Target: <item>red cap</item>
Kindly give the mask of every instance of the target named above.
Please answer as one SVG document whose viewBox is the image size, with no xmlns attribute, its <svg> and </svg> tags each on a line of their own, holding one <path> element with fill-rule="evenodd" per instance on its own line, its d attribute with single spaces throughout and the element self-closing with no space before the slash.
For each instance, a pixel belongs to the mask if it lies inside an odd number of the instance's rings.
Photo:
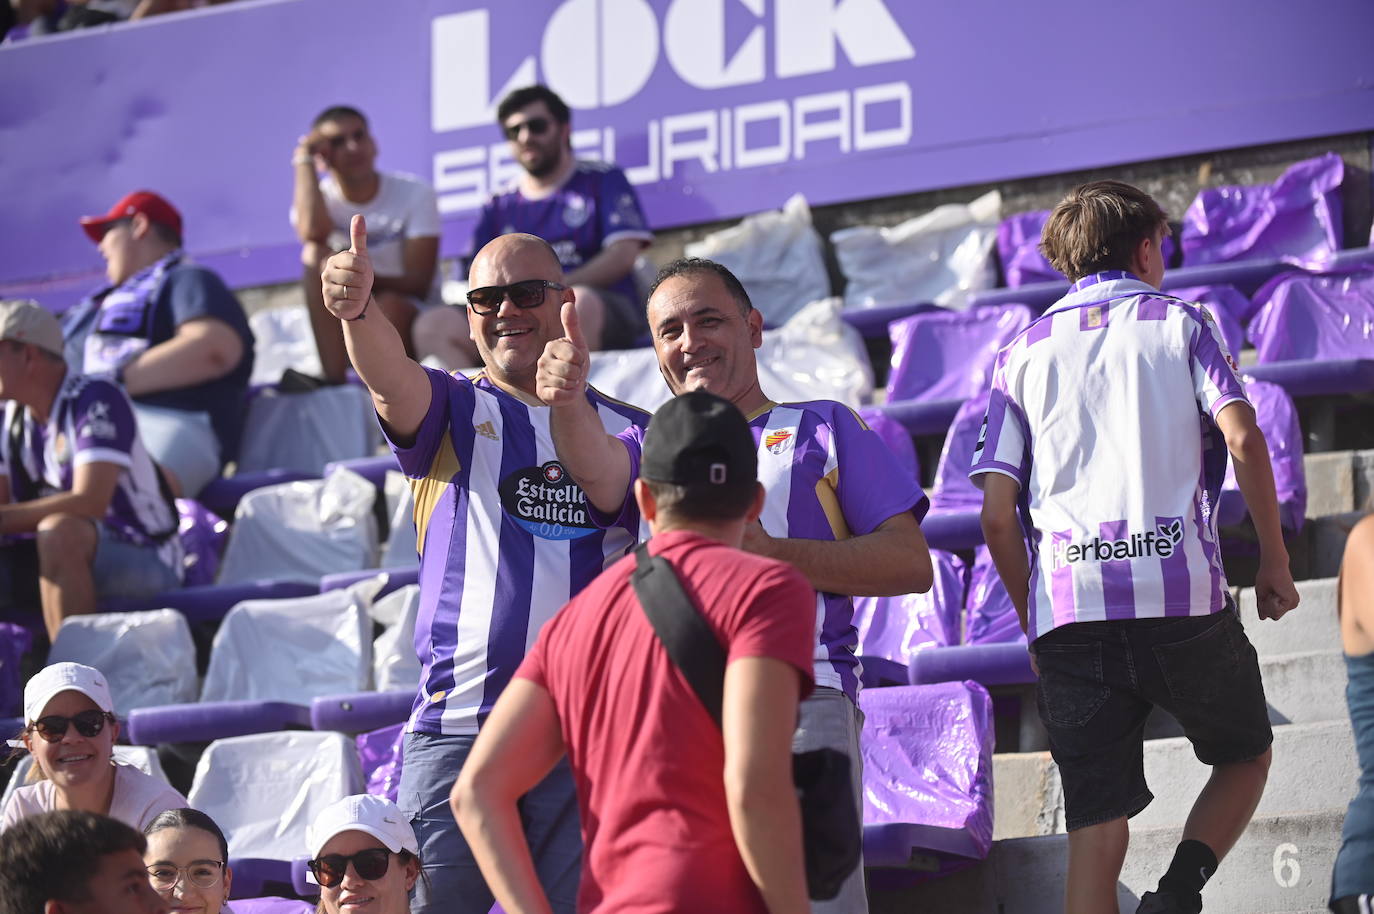
<svg viewBox="0 0 1374 914">
<path fill-rule="evenodd" d="M 97 244 L 110 223 L 142 213 L 151 221 L 172 229 L 179 237 L 182 233 L 182 221 L 179 212 L 165 199 L 151 191 L 142 190 L 132 192 L 121 199 L 104 215 L 82 217 L 79 221 L 86 233 Z"/>
</svg>

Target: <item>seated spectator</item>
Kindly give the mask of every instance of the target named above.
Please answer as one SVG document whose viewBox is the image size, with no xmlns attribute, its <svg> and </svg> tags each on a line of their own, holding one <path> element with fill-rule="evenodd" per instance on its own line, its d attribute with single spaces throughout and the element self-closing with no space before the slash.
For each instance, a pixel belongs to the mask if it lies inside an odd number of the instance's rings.
<svg viewBox="0 0 1374 914">
<path fill-rule="evenodd" d="M 151 889 L 141 857 L 145 847 L 145 837 L 125 823 L 86 811 L 62 810 L 32 816 L 0 836 L 0 914 L 168 914 L 170 907 Z"/>
<path fill-rule="evenodd" d="M 410 914 L 409 894 L 421 876 L 418 843 L 414 832 L 406 818 L 394 804 L 381 797 L 363 794 L 344 798 L 323 810 L 308 830 L 309 867 L 321 887 L 320 913 L 331 914 L 354 911 L 362 899 L 370 899 L 368 910 L 380 914 Z"/>
<path fill-rule="evenodd" d="M 228 866 L 228 844 L 223 832 L 209 816 L 195 809 L 178 808 L 164 811 L 145 827 L 144 835 L 148 842 L 144 857 L 149 880 L 154 890 L 179 914 L 220 914 L 225 911 L 231 888 L 232 872 Z"/>
<path fill-rule="evenodd" d="M 185 798 L 172 787 L 135 767 L 115 761 L 112 750 L 120 731 L 104 675 L 92 667 L 72 662 L 63 662 L 46 667 L 27 682 L 24 695 L 25 725 L 19 736 L 23 746 L 34 756 L 28 785 L 18 788 L 0 816 L 0 833 L 26 817 L 58 809 L 82 810 L 109 816 L 142 830 L 163 811 L 187 806 Z"/>
<path fill-rule="evenodd" d="M 369 232 L 369 250 L 375 272 L 373 293 L 376 303 L 399 333 L 409 355 L 415 357 L 418 340 L 412 340 L 412 327 L 421 308 L 442 303 L 438 293 L 437 272 L 440 227 L 436 196 L 430 185 L 411 175 L 379 171 L 375 165 L 378 149 L 365 116 L 353 107 L 334 106 L 317 116 L 309 134 L 299 139 L 292 162 L 295 176 L 291 219 L 302 245 L 301 259 L 304 267 L 303 287 L 325 380 L 335 383 L 343 382 L 348 361 L 339 322 L 324 307 L 320 277 L 325 259 L 349 246 L 351 216 L 363 213 Z"/>
<path fill-rule="evenodd" d="M 545 86 L 535 85 L 512 91 L 498 105 L 498 123 L 524 173 L 484 204 L 470 247 L 474 254 L 499 235 L 518 232 L 536 235 L 551 244 L 573 289 L 582 331 L 590 350 L 629 348 L 648 330 L 633 274 L 635 260 L 653 240 L 636 194 L 623 172 L 612 163 L 575 159 L 571 146 L 571 112 L 561 98 Z M 417 340 L 423 340 L 421 358 L 430 353 L 451 370 L 476 364 L 464 310 L 445 308 L 426 313 L 417 325 Z"/>
<path fill-rule="evenodd" d="M 187 261 L 182 250 L 182 216 L 162 196 L 138 190 L 119 200 L 106 215 L 81 218 L 82 227 L 103 255 L 110 284 L 84 300 L 64 320 L 68 362 L 78 374 L 112 373 L 132 398 L 142 438 L 152 457 L 163 469 L 176 496 L 194 497 L 235 455 L 243 423 L 244 401 L 253 362 L 253 338 L 241 305 L 217 274 Z"/>
<path fill-rule="evenodd" d="M 646 435 L 633 497 L 654 536 L 593 581 L 542 628 L 537 641 L 492 709 L 453 788 L 451 806 L 489 885 L 506 911 L 548 910 L 521 825 L 520 799 L 567 753 L 576 781 L 585 845 L 578 911 L 809 912 L 798 802 L 791 777 L 793 733 L 800 699 L 813 689 L 814 590 L 792 565 L 740 551 L 747 526 L 757 523 L 765 501 L 751 428 L 733 403 L 699 390 L 671 400 L 656 413 Z M 719 640 L 723 681 L 712 708 L 664 642 L 660 622 L 641 600 L 641 587 L 656 574 L 677 577 L 689 606 L 653 605 L 692 644 L 692 629 L 677 613 L 699 612 L 703 638 Z"/>
<path fill-rule="evenodd" d="M 143 596 L 180 586 L 183 574 L 177 510 L 139 436 L 142 425 L 123 390 L 109 379 L 76 374 L 64 363 L 62 335 L 57 319 L 32 301 L 0 301 L 0 399 L 5 400 L 0 445 L 0 536 L 37 533 L 36 539 L 0 543 L 0 555 L 17 591 L 30 591 L 35 577 L 49 638 L 54 638 L 66 616 L 95 612 L 97 598 Z M 36 543 L 37 562 L 31 558 Z"/>
</svg>

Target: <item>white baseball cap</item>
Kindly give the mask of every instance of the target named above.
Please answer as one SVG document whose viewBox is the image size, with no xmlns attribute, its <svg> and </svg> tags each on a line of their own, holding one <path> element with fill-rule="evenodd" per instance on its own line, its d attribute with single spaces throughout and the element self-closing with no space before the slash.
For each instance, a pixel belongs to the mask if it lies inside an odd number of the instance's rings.
<svg viewBox="0 0 1374 914">
<path fill-rule="evenodd" d="M 64 355 L 64 345 L 61 325 L 57 317 L 32 300 L 20 299 L 0 300 L 0 339 L 32 344 L 58 357 Z"/>
<path fill-rule="evenodd" d="M 62 692 L 70 690 L 80 692 L 92 700 L 100 710 L 113 714 L 113 701 L 105 676 L 96 668 L 73 662 L 60 662 L 46 667 L 36 674 L 27 682 L 24 692 L 24 712 L 26 724 L 31 724 L 38 719 L 51 699 Z"/>
<path fill-rule="evenodd" d="M 318 858 L 325 845 L 335 836 L 346 831 L 361 831 L 375 837 L 393 853 L 405 850 L 418 856 L 419 852 L 418 842 L 412 827 L 396 805 L 380 796 L 361 794 L 347 797 L 332 804 L 321 812 L 307 830 L 307 844 L 311 858 Z"/>
</svg>

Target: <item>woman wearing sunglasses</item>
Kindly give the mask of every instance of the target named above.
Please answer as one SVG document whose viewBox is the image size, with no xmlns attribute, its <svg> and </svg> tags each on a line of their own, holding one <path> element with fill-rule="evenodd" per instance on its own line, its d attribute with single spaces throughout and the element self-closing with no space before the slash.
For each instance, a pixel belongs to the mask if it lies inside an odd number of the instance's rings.
<svg viewBox="0 0 1374 914">
<path fill-rule="evenodd" d="M 169 903 L 176 914 L 223 914 L 230 893 L 233 871 L 227 866 L 228 854 L 227 841 L 222 831 L 210 817 L 199 811 L 187 807 L 163 811 L 143 830 L 148 842 L 144 857 L 152 888 Z"/>
<path fill-rule="evenodd" d="M 24 695 L 25 726 L 14 745 L 28 750 L 35 760 L 28 777 L 30 783 L 16 790 L 0 817 L 0 831 L 28 815 L 60 809 L 81 810 L 107 815 L 141 830 L 163 810 L 187 806 L 186 799 L 169 785 L 113 758 L 113 747 L 119 731 L 106 679 L 97 669 L 77 663 L 61 662 L 46 667 L 27 682 Z"/>
<path fill-rule="evenodd" d="M 421 874 L 417 840 L 409 821 L 394 804 L 379 796 L 355 795 L 336 802 L 322 811 L 308 831 L 311 871 L 321 887 L 319 914 L 341 914 L 345 911 L 367 910 L 373 914 L 410 914 L 410 894 Z"/>
</svg>

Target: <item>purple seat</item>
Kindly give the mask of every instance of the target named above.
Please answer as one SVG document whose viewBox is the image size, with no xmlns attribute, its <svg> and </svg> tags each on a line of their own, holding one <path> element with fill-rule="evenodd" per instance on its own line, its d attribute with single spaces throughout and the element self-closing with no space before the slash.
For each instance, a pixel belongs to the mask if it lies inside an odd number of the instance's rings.
<svg viewBox="0 0 1374 914">
<path fill-rule="evenodd" d="M 921 521 L 921 528 L 929 545 L 933 548 L 955 551 L 972 549 L 984 542 L 979 509 L 968 510 L 929 514 Z"/>
<path fill-rule="evenodd" d="M 879 405 L 869 408 L 874 411 L 879 412 L 905 428 L 910 435 L 915 436 L 944 434 L 962 403 L 964 399 L 950 399 L 929 401 L 904 401 Z"/>
<path fill-rule="evenodd" d="M 1296 272 L 1277 277 L 1265 285 L 1256 295 L 1257 310 L 1249 326 L 1249 334 L 1256 347 L 1258 363 L 1267 363 L 1298 360 L 1338 360 L 1374 358 L 1374 269 L 1365 268 L 1346 272 L 1313 274 Z"/>
<path fill-rule="evenodd" d="M 317 585 L 294 581 L 269 580 L 219 586 L 188 587 L 134 600 L 111 600 L 101 604 L 100 612 L 114 612 L 166 608 L 180 610 L 192 624 L 219 621 L 236 605 L 244 600 L 294 598 L 313 595 L 320 591 Z"/>
<path fill-rule="evenodd" d="M 358 734 L 356 738 L 367 793 L 385 797 L 393 802 L 397 801 L 399 780 L 403 762 L 403 748 L 405 723 L 401 722 L 365 733 Z"/>
<path fill-rule="evenodd" d="M 1248 323 L 1256 309 L 1252 302 L 1232 285 L 1213 285 L 1188 287 L 1171 289 L 1168 294 L 1204 307 L 1216 321 L 1229 351 L 1233 357 L 1238 359 L 1245 342 L 1244 326 Z"/>
<path fill-rule="evenodd" d="M 936 471 L 934 485 L 931 491 L 931 514 L 980 510 L 982 505 L 982 493 L 969 478 L 968 474 L 989 400 L 989 392 L 985 390 L 972 395 L 960 408 L 951 424 Z"/>
<path fill-rule="evenodd" d="M 960 617 L 966 583 L 966 565 L 960 557 L 944 550 L 931 549 L 934 582 L 928 593 L 883 597 L 860 597 L 855 599 L 854 623 L 858 633 L 858 651 L 866 673 L 872 665 L 880 683 L 903 683 L 907 681 L 906 669 L 914 653 L 932 646 L 955 644 L 960 641 Z"/>
<path fill-rule="evenodd" d="M 313 911 L 315 906 L 298 907 L 306 902 L 275 898 L 259 898 L 266 890 L 290 887 L 292 883 L 291 862 L 260 858 L 231 858 L 227 863 L 234 873 L 230 897 L 244 900 L 232 902 L 229 908 L 237 914 L 285 914 L 297 911 Z M 284 902 L 281 906 L 259 906 L 269 902 Z"/>
<path fill-rule="evenodd" d="M 1067 279 L 1049 263 L 1039 249 L 1044 226 L 1050 215 L 1049 209 L 1020 213 L 1006 218 L 999 225 L 997 237 L 997 249 L 1006 283 L 1009 288 L 1017 288 L 1031 284 L 1057 282 L 1067 284 Z M 1171 237 L 1166 237 L 1163 246 L 1164 260 L 1166 264 L 1172 261 L 1175 248 Z"/>
<path fill-rule="evenodd" d="M 23 679 L 21 669 L 22 658 L 32 646 L 32 633 L 24 627 L 13 623 L 0 622 L 0 714 L 9 714 L 22 710 Z M 4 739 L 13 734 L 0 730 Z"/>
<path fill-rule="evenodd" d="M 974 564 L 971 570 L 966 609 L 967 622 L 964 642 L 976 645 L 1015 642 L 1025 645 L 1026 635 L 1021 629 L 1014 607 L 986 547 L 980 545 L 976 551 Z"/>
<path fill-rule="evenodd" d="M 356 734 L 405 721 L 409 715 L 416 695 L 413 688 L 399 691 L 365 692 L 317 697 L 312 700 L 309 712 L 310 726 L 316 730 L 333 730 Z"/>
<path fill-rule="evenodd" d="M 865 407 L 859 410 L 860 417 L 888 446 L 903 469 L 913 478 L 919 478 L 920 474 L 919 462 L 910 432 L 902 424 L 877 407 Z"/>
<path fill-rule="evenodd" d="M 1347 359 L 1343 360 L 1309 361 L 1305 360 L 1274 362 L 1251 366 L 1245 371 L 1250 377 L 1271 382 L 1281 387 L 1292 397 L 1324 397 L 1374 391 L 1374 359 Z"/>
<path fill-rule="evenodd" d="M 861 736 L 864 765 L 863 789 L 864 857 L 867 866 L 912 868 L 920 872 L 919 878 L 938 878 L 987 857 L 993 836 L 992 762 L 994 738 L 992 701 L 985 688 L 974 682 L 949 682 L 944 684 L 876 689 L 861 693 L 860 705 L 866 717 Z"/>
<path fill-rule="evenodd" d="M 909 666 L 909 681 L 914 685 L 967 680 L 973 680 L 985 686 L 1032 684 L 1035 680 L 1025 643 L 1008 643 L 964 645 L 928 649 L 915 654 Z"/>
<path fill-rule="evenodd" d="M 1257 422 L 1266 439 L 1279 503 L 1281 524 L 1287 532 L 1300 532 L 1305 516 L 1307 494 L 1303 456 L 1304 437 L 1295 405 L 1283 388 L 1275 384 L 1248 378 L 1246 388 L 1257 415 Z M 1249 513 L 1238 487 L 1233 462 L 1228 462 L 1227 474 L 1219 496 L 1217 510 L 1218 523 L 1224 527 L 1242 522 Z"/>
<path fill-rule="evenodd" d="M 215 479 L 200 491 L 197 499 L 204 506 L 224 518 L 231 519 L 240 500 L 249 492 L 269 485 L 318 478 L 315 474 L 281 468 L 254 472 L 239 473 L 234 476 Z"/>
<path fill-rule="evenodd" d="M 863 309 L 846 309 L 841 314 L 841 318 L 856 329 L 866 339 L 886 338 L 889 325 L 892 321 L 928 311 L 944 310 L 932 303 L 914 303 Z"/>
<path fill-rule="evenodd" d="M 892 355 L 887 387 L 887 402 L 910 400 L 928 401 L 962 399 L 975 395 L 988 387 L 997 352 L 1033 320 L 1034 313 L 1024 305 L 1010 304 L 997 307 L 980 307 L 961 312 L 934 310 L 898 320 L 889 325 Z"/>
<path fill-rule="evenodd" d="M 179 516 L 178 534 L 185 552 L 185 569 L 184 586 L 205 586 L 213 584 L 228 535 L 228 521 L 197 501 L 190 499 L 176 499 Z"/>
<path fill-rule="evenodd" d="M 130 742 L 136 745 L 154 745 L 177 742 L 207 742 L 228 737 L 292 729 L 305 729 L 311 726 L 310 709 L 302 705 L 280 702 L 240 701 L 221 701 L 192 703 L 135 709 L 129 713 L 127 731 Z"/>
<path fill-rule="evenodd" d="M 1265 258 L 1275 258 L 1311 266 L 1331 257 L 1341 246 L 1342 211 L 1339 189 L 1345 173 L 1342 158 L 1333 152 L 1322 156 L 1296 163 L 1272 184 L 1252 186 L 1225 186 L 1201 190 L 1184 215 L 1181 237 L 1185 263 L 1191 265 Z"/>
<path fill-rule="evenodd" d="M 26 720 L 22 717 L 16 717 L 10 718 L 0 718 L 0 739 L 15 739 L 24 726 Z"/>
<path fill-rule="evenodd" d="M 334 590 L 347 588 L 358 582 L 383 573 L 388 575 L 387 581 L 374 599 L 378 599 L 405 586 L 418 583 L 418 566 L 401 568 L 371 569 L 331 574 L 321 578 L 319 592 L 323 593 Z"/>
<path fill-rule="evenodd" d="M 230 914 L 314 914 L 316 906 L 306 901 L 277 897 L 263 897 L 261 898 L 249 898 L 231 901 L 228 907 Z M 238 874 L 239 870 L 235 869 L 234 874 L 235 881 L 239 878 Z M 241 865 L 243 861 L 235 861 L 233 865 Z"/>
<path fill-rule="evenodd" d="M 337 469 L 347 469 L 365 478 L 380 489 L 384 488 L 387 470 L 401 470 L 397 461 L 393 455 L 381 455 L 381 456 L 358 458 L 330 462 L 324 466 L 323 476 L 327 477 Z"/>
</svg>

